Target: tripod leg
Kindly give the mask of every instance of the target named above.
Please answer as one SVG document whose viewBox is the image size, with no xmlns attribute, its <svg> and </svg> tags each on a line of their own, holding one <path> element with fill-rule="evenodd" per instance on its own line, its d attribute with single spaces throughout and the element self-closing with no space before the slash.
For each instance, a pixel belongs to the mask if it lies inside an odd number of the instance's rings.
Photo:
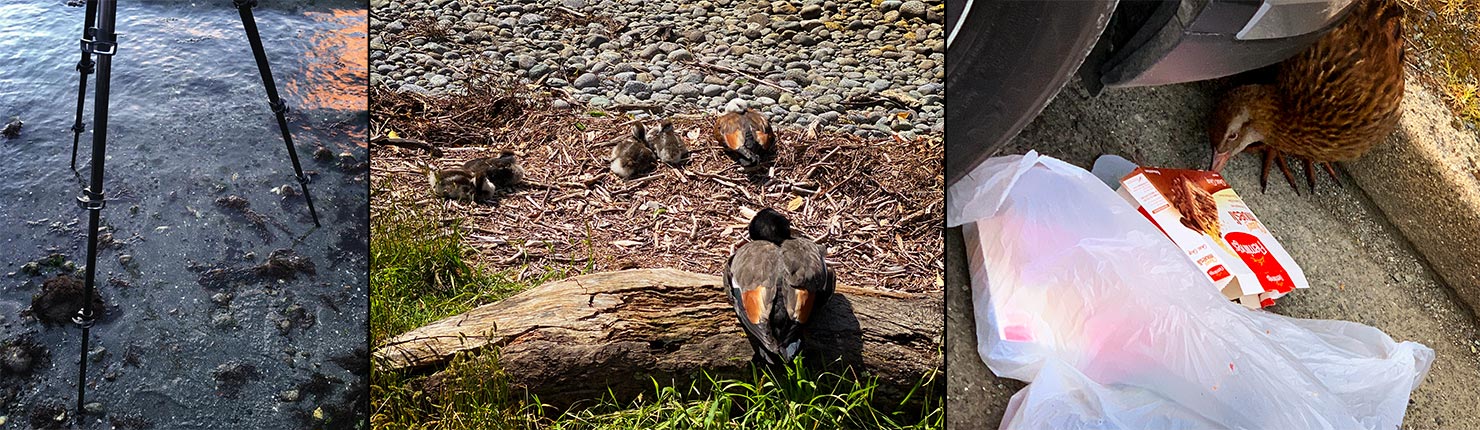
<svg viewBox="0 0 1480 430">
<path fill-rule="evenodd" d="M 75 120 L 71 129 L 74 133 L 71 161 L 71 169 L 76 170 L 77 151 L 80 135 L 84 130 L 82 119 L 86 95 L 88 75 L 94 72 L 95 65 L 92 58 L 92 54 L 85 45 L 82 50 L 81 59 L 76 67 L 79 72 L 79 81 Z M 87 0 L 85 4 L 85 17 L 82 40 L 84 44 L 96 38 L 96 31 L 95 24 L 98 6 L 98 0 Z"/>
<path fill-rule="evenodd" d="M 234 6 L 238 8 L 245 31 L 250 44 L 269 99 L 270 105 L 275 115 L 292 164 L 306 201 L 312 218 L 316 227 L 320 225 L 312 199 L 307 186 L 308 179 L 303 173 L 291 136 L 285 116 L 288 109 L 279 96 L 272 75 L 269 63 L 265 53 L 251 9 L 256 6 L 257 0 L 234 0 Z"/>
<path fill-rule="evenodd" d="M 100 0 L 96 37 L 92 42 L 84 41 L 83 46 L 84 53 L 97 55 L 96 66 L 97 79 L 95 96 L 94 125 L 90 182 L 79 199 L 79 205 L 89 212 L 87 251 L 87 264 L 85 268 L 83 304 L 73 320 L 82 328 L 79 368 L 77 411 L 79 427 L 83 419 L 89 344 L 89 330 L 95 320 L 96 310 L 92 309 L 92 298 L 95 293 L 98 238 L 101 211 L 104 205 L 103 186 L 110 85 L 111 59 L 116 50 L 114 29 L 117 0 Z"/>
</svg>

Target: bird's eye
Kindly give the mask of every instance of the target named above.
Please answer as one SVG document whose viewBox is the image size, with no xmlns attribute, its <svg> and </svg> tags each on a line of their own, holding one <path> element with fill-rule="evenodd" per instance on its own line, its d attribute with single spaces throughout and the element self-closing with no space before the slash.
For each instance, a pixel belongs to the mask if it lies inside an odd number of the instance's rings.
<svg viewBox="0 0 1480 430">
<path fill-rule="evenodd" d="M 1233 141 L 1238 139 L 1241 133 L 1237 130 L 1233 130 L 1229 132 L 1227 140 Z"/>
</svg>

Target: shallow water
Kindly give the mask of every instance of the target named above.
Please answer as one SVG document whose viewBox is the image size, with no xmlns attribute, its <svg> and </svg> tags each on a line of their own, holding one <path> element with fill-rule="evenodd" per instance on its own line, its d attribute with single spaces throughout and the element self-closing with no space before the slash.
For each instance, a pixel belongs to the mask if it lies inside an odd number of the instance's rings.
<svg viewBox="0 0 1480 430">
<path fill-rule="evenodd" d="M 255 12 L 281 94 L 290 107 L 289 120 L 303 169 L 316 172 L 310 186 L 323 226 L 315 230 L 301 196 L 284 197 L 271 191 L 278 186 L 297 185 L 236 12 L 227 1 L 123 1 L 118 14 L 119 52 L 114 58 L 103 221 L 119 244 L 100 250 L 98 284 L 108 305 L 105 316 L 92 330 L 94 349 L 103 351 L 89 366 L 88 402 L 101 402 L 106 412 L 74 422 L 79 331 L 74 325 L 48 326 L 22 314 L 43 281 L 64 269 L 43 269 L 42 275 L 27 274 L 23 265 L 59 252 L 80 267 L 85 259 L 86 213 L 75 204 L 84 182 L 68 168 L 77 80 L 75 68 L 83 9 L 63 6 L 63 0 L 0 0 L 0 124 L 17 115 L 26 123 L 19 138 L 0 138 L 0 344 L 28 337 L 48 350 L 49 356 L 29 376 L 0 371 L 0 385 L 18 390 L 0 393 L 0 428 L 28 428 L 38 407 L 55 403 L 68 409 L 67 427 L 133 427 L 146 422 L 153 428 L 299 428 L 314 423 L 313 414 L 340 415 L 365 390 L 369 365 L 353 353 L 365 347 L 368 191 L 364 178 L 365 142 L 366 11 L 355 2 L 265 1 Z M 314 262 L 317 274 L 284 281 L 236 282 L 213 288 L 198 283 L 202 269 L 262 264 L 272 251 L 288 247 Z M 218 197 L 242 196 L 265 220 L 265 231 L 215 203 Z M 227 362 L 255 367 L 237 392 L 212 374 Z M 87 173 L 94 82 L 90 82 L 87 127 L 79 151 L 79 170 Z M 350 154 L 356 162 L 314 159 L 318 147 Z M 298 401 L 282 401 L 282 392 L 299 389 Z M 279 325 L 284 318 L 296 321 L 284 332 Z"/>
</svg>

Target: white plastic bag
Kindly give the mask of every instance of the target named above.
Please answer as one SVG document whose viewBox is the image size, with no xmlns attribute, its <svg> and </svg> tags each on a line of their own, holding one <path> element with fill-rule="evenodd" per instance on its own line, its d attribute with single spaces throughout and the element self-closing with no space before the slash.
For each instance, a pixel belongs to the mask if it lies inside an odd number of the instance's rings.
<svg viewBox="0 0 1480 430">
<path fill-rule="evenodd" d="M 980 356 L 996 375 L 1031 383 L 1010 400 L 1001 429 L 1213 429 L 1399 429 L 1410 393 L 1422 381 L 1434 357 L 1432 349 L 1413 342 L 1397 343 L 1376 328 L 1344 321 L 1302 320 L 1243 308 L 1223 298 L 1195 266 L 1160 231 L 1099 180 L 1081 168 L 1033 153 L 989 159 L 949 190 L 948 225 L 965 225 Z"/>
</svg>

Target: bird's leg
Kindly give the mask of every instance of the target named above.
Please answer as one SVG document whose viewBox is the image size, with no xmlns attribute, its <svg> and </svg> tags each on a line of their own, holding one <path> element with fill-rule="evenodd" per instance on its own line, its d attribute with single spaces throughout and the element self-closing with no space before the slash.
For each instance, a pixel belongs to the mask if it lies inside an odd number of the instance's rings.
<svg viewBox="0 0 1480 430">
<path fill-rule="evenodd" d="M 1290 170 L 1285 158 L 1282 155 L 1277 157 L 1278 166 L 1290 185 L 1297 195 L 1299 195 L 1299 190 L 1293 175 Z"/>
<path fill-rule="evenodd" d="M 1333 162 L 1325 162 L 1320 164 L 1324 167 L 1325 170 L 1338 185 L 1342 183 L 1333 168 Z"/>
<path fill-rule="evenodd" d="M 1341 182 L 1333 167 L 1332 162 L 1316 162 L 1308 158 L 1302 158 L 1304 162 L 1305 168 L 1308 178 L 1308 182 L 1311 187 L 1311 193 L 1315 192 L 1316 177 L 1318 174 L 1315 169 L 1318 165 L 1325 170 L 1335 183 L 1340 186 Z"/>
<path fill-rule="evenodd" d="M 1267 190 L 1267 179 L 1269 172 L 1270 165 L 1276 154 L 1272 149 L 1266 149 L 1264 152 L 1263 165 L 1260 177 L 1261 193 L 1266 192 Z"/>
<path fill-rule="evenodd" d="M 1271 163 L 1276 163 L 1284 176 L 1295 191 L 1298 196 L 1299 192 L 1293 174 L 1291 173 L 1283 155 L 1272 147 L 1266 146 L 1264 149 L 1265 153 L 1263 170 L 1261 176 L 1261 192 L 1264 192 L 1267 187 L 1267 178 Z"/>
<path fill-rule="evenodd" d="M 1304 157 L 1304 167 L 1307 174 L 1308 184 L 1313 195 L 1315 193 L 1316 177 L 1316 173 L 1313 160 Z"/>
</svg>

